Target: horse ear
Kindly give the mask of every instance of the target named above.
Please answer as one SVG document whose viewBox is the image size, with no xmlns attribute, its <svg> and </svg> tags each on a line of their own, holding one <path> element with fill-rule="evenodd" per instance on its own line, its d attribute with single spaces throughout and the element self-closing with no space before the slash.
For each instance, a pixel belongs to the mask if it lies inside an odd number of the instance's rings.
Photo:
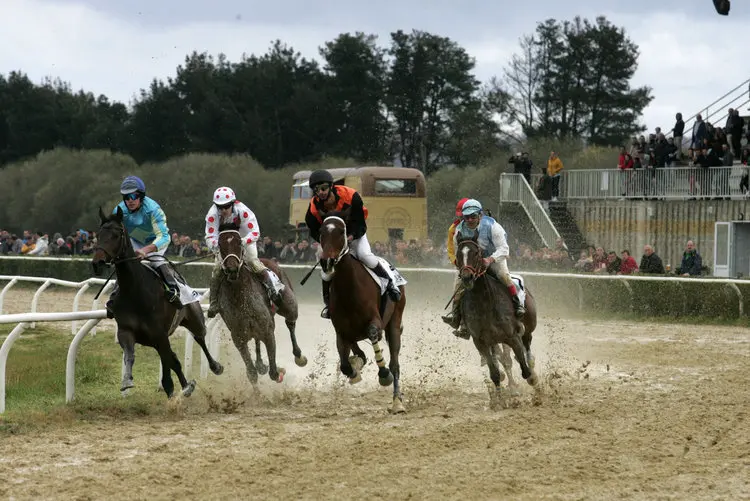
<svg viewBox="0 0 750 501">
<path fill-rule="evenodd" d="M 123 218 L 123 212 L 120 206 L 117 206 L 116 213 L 116 219 L 118 222 L 122 222 Z"/>
<path fill-rule="evenodd" d="M 107 218 L 102 209 L 100 205 L 99 207 L 99 215 L 101 223 L 104 224 L 107 220 Z"/>
</svg>

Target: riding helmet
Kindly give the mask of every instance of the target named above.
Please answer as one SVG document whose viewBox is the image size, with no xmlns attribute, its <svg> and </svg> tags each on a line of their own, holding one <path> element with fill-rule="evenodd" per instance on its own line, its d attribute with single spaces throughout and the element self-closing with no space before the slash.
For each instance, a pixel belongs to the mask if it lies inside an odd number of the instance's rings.
<svg viewBox="0 0 750 501">
<path fill-rule="evenodd" d="M 225 205 L 232 202 L 236 200 L 235 192 L 230 188 L 226 187 L 221 187 L 216 189 L 213 195 L 213 203 L 217 205 Z"/>
<path fill-rule="evenodd" d="M 308 183 L 310 188 L 314 188 L 316 185 L 326 183 L 333 185 L 334 181 L 332 176 L 330 172 L 326 170 L 314 170 L 310 175 Z"/>
<path fill-rule="evenodd" d="M 132 194 L 130 193 L 138 192 L 145 195 L 146 189 L 145 184 L 139 177 L 133 176 L 127 176 L 123 181 L 120 188 L 120 191 L 122 195 Z"/>
<path fill-rule="evenodd" d="M 462 211 L 464 203 L 470 199 L 466 198 L 462 198 L 458 203 L 456 207 L 456 212 L 455 210 L 456 217 L 460 218 L 462 215 Z"/>
<path fill-rule="evenodd" d="M 463 205 L 462 210 L 462 214 L 465 216 L 483 212 L 482 211 L 482 205 L 478 200 L 474 199 L 468 199 Z"/>
</svg>

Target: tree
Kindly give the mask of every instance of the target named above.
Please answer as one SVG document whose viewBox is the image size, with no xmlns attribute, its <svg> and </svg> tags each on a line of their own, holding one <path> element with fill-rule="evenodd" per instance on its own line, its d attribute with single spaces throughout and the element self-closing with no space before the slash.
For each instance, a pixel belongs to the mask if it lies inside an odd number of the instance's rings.
<svg viewBox="0 0 750 501">
<path fill-rule="evenodd" d="M 348 33 L 339 35 L 334 41 L 328 42 L 319 50 L 326 63 L 325 70 L 329 77 L 327 84 L 329 97 L 333 110 L 333 122 L 335 133 L 330 154 L 340 156 L 355 158 L 364 162 L 378 162 L 389 160 L 388 137 L 389 130 L 384 107 L 385 80 L 387 72 L 387 64 L 385 60 L 385 50 L 377 46 L 377 37 L 359 32 L 353 35 Z"/>
<path fill-rule="evenodd" d="M 504 86 L 511 95 L 512 119 L 528 137 L 538 136 L 562 139 L 573 138 L 584 138 L 590 143 L 602 145 L 617 145 L 633 134 L 644 129 L 638 122 L 643 110 L 652 99 L 649 87 L 631 89 L 630 82 L 637 68 L 638 48 L 626 35 L 624 29 L 615 27 L 603 17 L 597 18 L 595 24 L 577 17 L 573 21 L 561 23 L 551 19 L 537 25 L 536 34 L 520 39 L 520 54 L 514 55 L 504 74 Z"/>
<path fill-rule="evenodd" d="M 393 59 L 388 77 L 386 103 L 394 124 L 396 139 L 400 150 L 399 157 L 403 166 L 420 168 L 426 175 L 435 170 L 445 159 L 446 146 L 450 140 L 452 127 L 451 119 L 472 108 L 472 103 L 477 97 L 479 83 L 472 73 L 475 63 L 463 48 L 448 38 L 417 31 L 408 34 L 400 31 L 391 34 L 392 44 L 389 53 Z"/>
</svg>

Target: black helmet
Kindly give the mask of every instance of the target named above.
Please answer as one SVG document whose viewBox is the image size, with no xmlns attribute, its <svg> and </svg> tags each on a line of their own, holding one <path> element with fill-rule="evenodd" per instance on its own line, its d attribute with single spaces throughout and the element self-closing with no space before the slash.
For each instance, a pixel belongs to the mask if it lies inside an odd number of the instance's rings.
<svg viewBox="0 0 750 501">
<path fill-rule="evenodd" d="M 327 183 L 333 185 L 334 181 L 332 176 L 329 171 L 325 170 L 314 170 L 310 175 L 308 183 L 310 188 L 314 188 L 317 184 Z"/>
</svg>

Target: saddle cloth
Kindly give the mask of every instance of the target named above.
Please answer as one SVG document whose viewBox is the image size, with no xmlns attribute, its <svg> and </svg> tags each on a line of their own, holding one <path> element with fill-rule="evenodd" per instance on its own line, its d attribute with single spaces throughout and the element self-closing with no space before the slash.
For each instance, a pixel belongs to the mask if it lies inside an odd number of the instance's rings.
<svg viewBox="0 0 750 501">
<path fill-rule="evenodd" d="M 525 291 L 524 280 L 520 275 L 514 274 L 510 274 L 511 279 L 516 285 L 517 290 L 519 299 L 521 304 L 525 304 L 525 299 L 526 295 Z"/>
<path fill-rule="evenodd" d="M 202 295 L 189 286 L 184 279 L 179 273 L 175 273 L 176 281 L 178 285 L 180 294 L 180 304 L 185 305 L 202 300 Z M 145 266 L 149 270 L 156 275 L 160 282 L 163 284 L 163 280 L 157 270 L 149 266 L 144 262 L 140 263 Z"/>
<path fill-rule="evenodd" d="M 399 272 L 384 258 L 376 256 L 393 281 L 395 286 L 399 287 L 408 283 Z M 386 292 L 388 281 L 380 277 L 372 270 L 360 262 L 360 263 L 367 271 L 379 287 L 381 296 L 383 296 Z"/>
</svg>

